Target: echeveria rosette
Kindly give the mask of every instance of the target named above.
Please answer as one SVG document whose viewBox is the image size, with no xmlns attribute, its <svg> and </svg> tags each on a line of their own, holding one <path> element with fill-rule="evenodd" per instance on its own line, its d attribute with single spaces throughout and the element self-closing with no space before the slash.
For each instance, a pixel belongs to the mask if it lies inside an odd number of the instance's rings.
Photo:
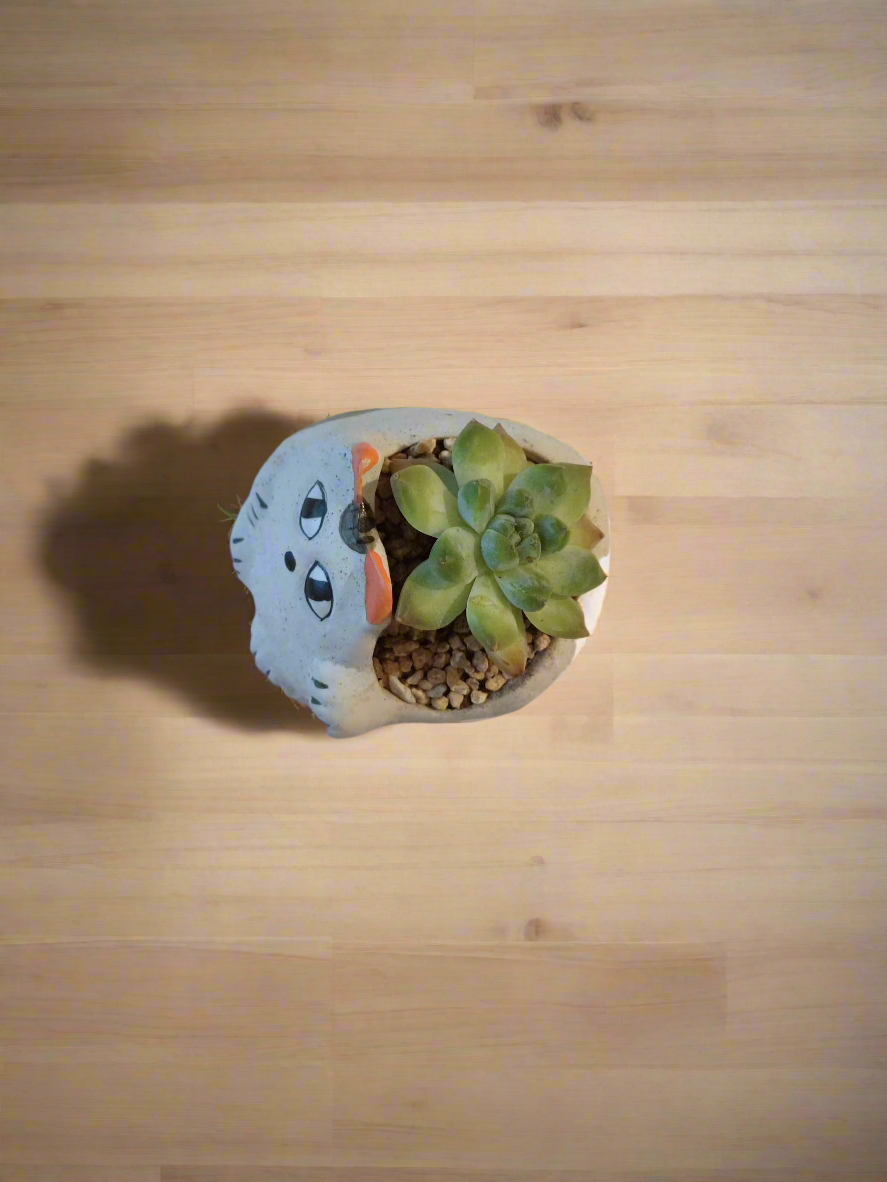
<svg viewBox="0 0 887 1182">
<path fill-rule="evenodd" d="M 524 671 L 528 657 L 523 616 L 541 630 L 556 637 L 577 638 L 589 635 L 577 597 L 601 584 L 606 577 L 591 549 L 600 536 L 585 518 L 590 498 L 591 466 L 575 464 L 530 463 L 518 443 L 499 424 L 492 430 L 473 419 L 460 433 L 452 450 L 453 470 L 426 461 L 409 466 L 392 475 L 392 490 L 399 508 L 412 527 L 437 539 L 429 556 L 406 580 L 395 611 L 398 621 L 423 630 L 443 628 L 465 610 L 470 630 L 497 665 L 512 677 Z"/>
</svg>

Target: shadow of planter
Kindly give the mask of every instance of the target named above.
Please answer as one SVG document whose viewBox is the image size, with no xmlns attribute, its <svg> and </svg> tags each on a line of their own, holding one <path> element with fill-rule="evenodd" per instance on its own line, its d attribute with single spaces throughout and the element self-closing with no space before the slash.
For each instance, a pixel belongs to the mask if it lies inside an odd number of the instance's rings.
<svg viewBox="0 0 887 1182">
<path fill-rule="evenodd" d="M 255 669 L 249 650 L 249 627 L 253 612 L 252 600 L 233 572 L 228 551 L 228 529 L 216 504 L 230 505 L 248 492 L 257 471 L 282 440 L 311 421 L 259 410 L 244 410 L 208 426 L 149 422 L 124 436 L 114 457 L 86 461 L 72 488 L 56 492 L 42 520 L 39 542 L 43 570 L 70 603 L 76 624 L 78 657 L 98 672 L 142 677 L 172 690 L 203 714 L 249 730 L 290 729 L 323 735 L 323 728 L 305 711 L 299 711 Z"/>
</svg>

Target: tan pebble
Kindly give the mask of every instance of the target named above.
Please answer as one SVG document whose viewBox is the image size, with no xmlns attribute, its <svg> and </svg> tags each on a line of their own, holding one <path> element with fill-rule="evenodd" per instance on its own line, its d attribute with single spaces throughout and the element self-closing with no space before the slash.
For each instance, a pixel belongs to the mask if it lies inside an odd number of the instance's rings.
<svg viewBox="0 0 887 1182">
<path fill-rule="evenodd" d="M 449 703 L 447 698 L 442 696 L 433 699 L 430 703 L 431 707 L 439 711 L 443 711 L 449 709 Z"/>
<path fill-rule="evenodd" d="M 389 676 L 399 676 L 401 671 L 399 661 L 388 659 L 382 662 L 384 673 Z"/>
<path fill-rule="evenodd" d="M 390 466 L 391 462 L 390 457 L 385 457 L 385 459 L 383 460 L 381 469 L 382 473 L 386 473 L 390 472 Z"/>
<path fill-rule="evenodd" d="M 469 633 L 470 629 L 466 618 L 464 616 L 456 620 L 452 627 L 454 631 L 464 637 Z"/>
<path fill-rule="evenodd" d="M 532 650 L 533 644 L 533 634 L 529 630 L 525 630 L 525 638 L 528 645 Z"/>
<path fill-rule="evenodd" d="M 473 653 L 480 651 L 482 647 L 479 641 L 471 634 L 465 636 L 465 645 L 467 649 Z"/>
<path fill-rule="evenodd" d="M 470 696 L 472 704 L 476 705 L 480 705 L 487 701 L 489 694 L 478 689 L 473 689 Z"/>
<path fill-rule="evenodd" d="M 427 691 L 429 699 L 435 700 L 447 694 L 447 687 L 443 684 L 433 686 L 431 690 Z"/>
<path fill-rule="evenodd" d="M 464 650 L 465 646 L 464 639 L 458 633 L 452 632 L 448 639 L 449 648 L 454 651 L 457 650 Z"/>
<path fill-rule="evenodd" d="M 373 665 L 374 671 L 377 677 L 380 678 L 384 677 L 385 673 L 380 659 L 373 657 Z"/>
<path fill-rule="evenodd" d="M 472 660 L 472 665 L 480 674 L 484 674 L 489 669 L 489 660 L 486 654 L 483 651 L 474 653 Z"/>
<path fill-rule="evenodd" d="M 393 652 L 395 656 L 400 657 L 411 654 L 418 646 L 417 642 L 413 639 L 407 639 L 396 641 L 393 646 Z"/>
<path fill-rule="evenodd" d="M 467 690 L 464 683 L 461 670 L 455 668 L 451 666 L 445 670 L 446 682 L 450 689 L 454 689 L 458 686 L 463 686 Z"/>
<path fill-rule="evenodd" d="M 491 692 L 500 690 L 505 684 L 505 677 L 500 673 L 493 677 L 488 677 L 485 682 L 485 686 L 486 690 Z"/>
<path fill-rule="evenodd" d="M 434 685 L 440 684 L 444 684 L 446 680 L 446 676 L 442 668 L 434 667 L 426 671 L 426 679 Z"/>
<path fill-rule="evenodd" d="M 448 694 L 448 699 L 450 706 L 454 709 L 459 709 L 464 705 L 466 697 L 465 693 L 460 693 L 453 690 Z"/>
<path fill-rule="evenodd" d="M 456 437 L 444 437 L 442 441 L 444 448 L 451 451 L 456 441 Z"/>
<path fill-rule="evenodd" d="M 407 656 L 399 658 L 400 671 L 403 673 L 410 673 L 413 669 L 413 663 L 410 657 Z"/>
<path fill-rule="evenodd" d="M 418 670 L 424 670 L 431 662 L 431 654 L 428 649 L 419 648 L 412 654 L 414 667 Z"/>
<path fill-rule="evenodd" d="M 445 641 L 439 641 L 434 644 L 433 649 L 434 653 L 448 653 L 451 646 Z"/>
<path fill-rule="evenodd" d="M 414 456 L 429 455 L 434 452 L 436 445 L 436 439 L 432 438 L 427 438 L 412 445 L 410 449 L 410 454 Z"/>
<path fill-rule="evenodd" d="M 415 698 L 411 689 L 405 685 L 400 679 L 395 676 L 388 677 L 388 688 L 393 694 L 405 702 L 411 704 L 415 704 Z"/>
<path fill-rule="evenodd" d="M 470 669 L 471 665 L 465 652 L 461 650 L 456 650 L 452 655 L 450 659 L 450 664 L 453 668 L 460 669 Z"/>
<path fill-rule="evenodd" d="M 427 693 L 415 686 L 412 690 L 416 704 L 427 705 L 428 700 Z"/>
<path fill-rule="evenodd" d="M 450 653 L 446 652 L 434 654 L 432 661 L 433 668 L 443 669 L 449 662 Z"/>
<path fill-rule="evenodd" d="M 423 679 L 423 675 L 421 671 L 418 671 L 413 673 L 405 679 L 405 685 L 414 686 Z"/>
<path fill-rule="evenodd" d="M 439 454 L 439 458 L 441 463 L 448 466 L 452 464 L 452 454 L 450 450 L 442 449 Z"/>
<path fill-rule="evenodd" d="M 470 690 L 478 690 L 480 687 L 480 683 L 476 678 L 472 677 L 467 677 L 465 680 Z"/>
<path fill-rule="evenodd" d="M 432 688 L 434 683 L 430 681 L 426 678 L 424 678 L 417 683 L 418 687 L 424 691 L 428 691 Z"/>
<path fill-rule="evenodd" d="M 536 652 L 543 651 L 548 648 L 551 642 L 551 636 L 541 633 L 536 636 L 534 644 Z"/>
</svg>

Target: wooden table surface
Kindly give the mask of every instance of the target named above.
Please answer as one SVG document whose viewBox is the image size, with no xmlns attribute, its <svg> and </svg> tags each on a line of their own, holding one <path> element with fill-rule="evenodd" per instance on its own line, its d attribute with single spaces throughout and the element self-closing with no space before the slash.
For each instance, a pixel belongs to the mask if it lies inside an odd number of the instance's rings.
<svg viewBox="0 0 887 1182">
<path fill-rule="evenodd" d="M 879 0 L 4 0 L 0 15 L 0 1182 L 873 1182 L 887 1174 L 887 7 Z M 613 508 L 613 575 L 600 629 L 570 673 L 522 714 L 459 730 L 415 726 L 334 743 L 263 681 L 247 652 L 251 603 L 231 574 L 217 502 L 232 503 L 285 434 L 329 412 L 400 403 L 460 407 L 521 419 L 572 442 L 593 458 Z"/>
</svg>

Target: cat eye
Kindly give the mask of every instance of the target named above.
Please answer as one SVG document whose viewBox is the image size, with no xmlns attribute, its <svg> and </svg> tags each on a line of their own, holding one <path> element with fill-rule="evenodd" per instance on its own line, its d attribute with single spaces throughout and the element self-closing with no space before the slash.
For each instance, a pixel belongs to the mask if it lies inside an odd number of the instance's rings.
<svg viewBox="0 0 887 1182">
<path fill-rule="evenodd" d="M 330 614 L 333 608 L 333 592 L 328 573 L 319 562 L 315 562 L 308 572 L 305 582 L 305 596 L 309 606 L 314 614 L 321 620 L 326 619 Z"/>
<path fill-rule="evenodd" d="M 307 538 L 312 539 L 318 534 L 327 513 L 327 503 L 325 490 L 322 482 L 318 481 L 311 487 L 304 500 L 300 512 L 300 527 L 303 533 Z"/>
</svg>

